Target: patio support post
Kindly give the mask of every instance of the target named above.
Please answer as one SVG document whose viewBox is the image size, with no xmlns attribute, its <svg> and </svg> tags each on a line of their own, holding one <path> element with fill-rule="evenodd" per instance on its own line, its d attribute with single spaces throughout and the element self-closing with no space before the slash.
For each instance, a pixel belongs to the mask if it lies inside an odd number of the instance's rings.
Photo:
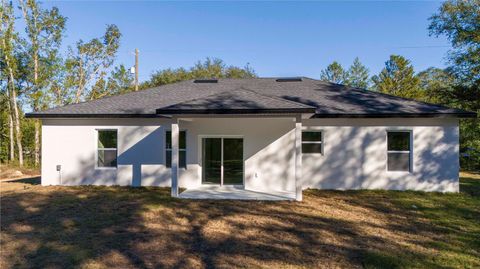
<svg viewBox="0 0 480 269">
<path fill-rule="evenodd" d="M 172 180 L 171 185 L 171 196 L 174 197 L 178 197 L 178 179 L 179 171 L 178 173 L 179 161 L 179 123 L 178 119 L 175 119 L 171 126 L 171 131 L 172 139 L 171 137 L 172 149 L 172 155 L 171 162 L 172 160 L 171 169 L 171 176 Z"/>
<path fill-rule="evenodd" d="M 295 120 L 295 177 L 296 197 L 296 201 L 302 201 L 303 197 L 302 196 L 302 147 L 301 143 L 302 129 L 302 121 L 301 116 L 297 116 Z"/>
</svg>

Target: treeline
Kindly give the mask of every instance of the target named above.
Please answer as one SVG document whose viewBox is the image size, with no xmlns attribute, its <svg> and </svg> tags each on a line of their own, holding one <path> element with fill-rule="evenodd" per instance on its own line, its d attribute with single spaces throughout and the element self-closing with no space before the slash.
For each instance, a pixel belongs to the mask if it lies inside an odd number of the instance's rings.
<svg viewBox="0 0 480 269">
<path fill-rule="evenodd" d="M 133 74 L 123 65 L 115 65 L 115 59 L 120 46 L 121 32 L 115 24 L 107 25 L 105 32 L 102 36 L 88 40 L 79 40 L 74 44 L 69 44 L 67 52 L 61 52 L 60 47 L 65 36 L 67 18 L 63 16 L 58 8 L 44 9 L 37 0 L 20 0 L 14 5 L 11 1 L 1 0 L 0 11 L 0 128 L 0 162 L 16 163 L 20 165 L 38 166 L 40 159 L 40 142 L 41 128 L 39 120 L 25 119 L 23 111 L 38 111 L 57 106 L 80 102 L 133 91 Z M 219 59 L 207 59 L 203 62 L 199 62 L 189 69 L 167 69 L 154 73 L 149 80 L 140 85 L 141 89 L 193 78 L 206 77 L 224 77 L 239 78 L 256 76 L 255 72 L 248 65 L 244 67 L 228 66 Z M 25 25 L 25 29 L 18 29 L 19 20 Z"/>
<path fill-rule="evenodd" d="M 30 110 L 37 111 L 52 107 L 133 91 L 133 76 L 124 65 L 115 65 L 115 59 L 121 42 L 121 33 L 116 25 L 108 25 L 103 36 L 86 41 L 82 40 L 68 46 L 68 51 L 64 53 L 59 50 L 65 34 L 67 20 L 57 8 L 44 9 L 34 0 L 20 0 L 16 6 L 1 0 L 0 13 L 1 22 L 0 29 L 0 87 L 0 161 L 38 166 L 40 157 L 40 124 L 38 120 L 25 119 L 23 111 Z M 480 3 L 476 1 L 446 1 L 430 19 L 429 32 L 433 36 L 446 35 L 451 42 L 453 48 L 448 55 L 450 66 L 445 69 L 431 68 L 419 72 L 415 71 L 410 61 L 399 55 L 392 55 L 386 62 L 380 73 L 372 76 L 357 57 L 347 69 L 334 61 L 319 75 L 323 80 L 443 105 L 480 112 Z M 154 72 L 148 80 L 140 84 L 141 89 L 197 78 L 248 78 L 257 76 L 254 70 L 248 64 L 243 67 L 229 66 L 219 59 L 209 58 L 189 68 L 166 69 Z M 462 164 L 465 168 L 480 169 L 480 122 L 478 118 L 461 121 L 461 138 Z M 17 29 L 16 24 L 19 20 L 23 20 L 26 29 Z M 19 16 L 15 16 L 14 8 L 20 10 Z"/>
<path fill-rule="evenodd" d="M 333 62 L 322 71 L 320 76 L 322 80 L 348 85 L 421 101 L 477 112 L 477 118 L 460 120 L 460 147 L 462 167 L 466 169 L 480 169 L 480 33 L 480 1 L 448 1 L 443 3 L 437 13 L 430 17 L 429 33 L 433 36 L 445 35 L 451 43 L 453 48 L 447 55 L 449 67 L 445 69 L 432 67 L 417 73 L 408 59 L 398 55 L 391 55 L 384 67 L 379 74 L 371 76 L 368 70 L 357 57 L 347 70 L 337 62 Z"/>
</svg>

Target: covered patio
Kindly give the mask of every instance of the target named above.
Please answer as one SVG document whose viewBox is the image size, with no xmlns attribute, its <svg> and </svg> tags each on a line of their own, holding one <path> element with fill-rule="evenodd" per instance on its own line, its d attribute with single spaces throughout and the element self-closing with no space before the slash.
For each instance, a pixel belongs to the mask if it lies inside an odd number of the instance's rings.
<svg viewBox="0 0 480 269">
<path fill-rule="evenodd" d="M 190 188 L 180 193 L 178 197 L 188 199 L 209 199 L 224 200 L 228 199 L 237 200 L 258 200 L 271 201 L 294 200 L 297 198 L 295 192 L 277 191 L 260 192 L 246 189 L 242 186 L 222 185 L 224 186 L 216 185 L 203 185 L 195 188 Z"/>
</svg>

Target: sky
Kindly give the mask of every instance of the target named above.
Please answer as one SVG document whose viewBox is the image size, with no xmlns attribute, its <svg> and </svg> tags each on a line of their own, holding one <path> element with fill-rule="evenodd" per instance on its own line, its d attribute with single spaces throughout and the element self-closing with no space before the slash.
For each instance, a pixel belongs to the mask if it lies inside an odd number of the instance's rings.
<svg viewBox="0 0 480 269">
<path fill-rule="evenodd" d="M 224 60 L 228 65 L 243 66 L 249 64 L 260 77 L 299 76 L 319 78 L 321 70 L 335 59 L 347 68 L 357 56 L 369 68 L 371 75 L 378 74 L 391 54 L 403 55 L 411 61 L 417 72 L 432 66 L 445 68 L 446 62 L 445 56 L 451 45 L 445 37 L 430 37 L 428 33 L 429 17 L 436 12 L 442 2 L 430 1 L 393 1 L 279 2 L 169 2 L 147 1 L 48 1 L 43 3 L 44 7 L 58 6 L 62 15 L 68 17 L 66 36 L 63 43 L 64 49 L 81 39 L 85 41 L 102 36 L 107 24 L 117 24 L 122 34 L 121 44 L 116 61 L 129 67 L 134 65 L 134 49 L 139 48 L 139 81 L 147 80 L 153 71 L 166 68 L 191 67 L 194 63 L 207 57 L 216 57 Z"/>
</svg>

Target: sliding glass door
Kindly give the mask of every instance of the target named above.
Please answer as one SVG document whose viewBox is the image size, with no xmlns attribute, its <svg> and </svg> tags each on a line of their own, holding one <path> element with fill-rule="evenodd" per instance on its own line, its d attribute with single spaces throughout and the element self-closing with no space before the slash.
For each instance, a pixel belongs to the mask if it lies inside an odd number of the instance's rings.
<svg viewBox="0 0 480 269">
<path fill-rule="evenodd" d="M 234 185 L 243 185 L 243 172 L 244 168 L 243 159 L 243 138 L 202 138 L 202 145 L 203 163 L 202 168 L 202 183 L 207 184 Z"/>
</svg>

